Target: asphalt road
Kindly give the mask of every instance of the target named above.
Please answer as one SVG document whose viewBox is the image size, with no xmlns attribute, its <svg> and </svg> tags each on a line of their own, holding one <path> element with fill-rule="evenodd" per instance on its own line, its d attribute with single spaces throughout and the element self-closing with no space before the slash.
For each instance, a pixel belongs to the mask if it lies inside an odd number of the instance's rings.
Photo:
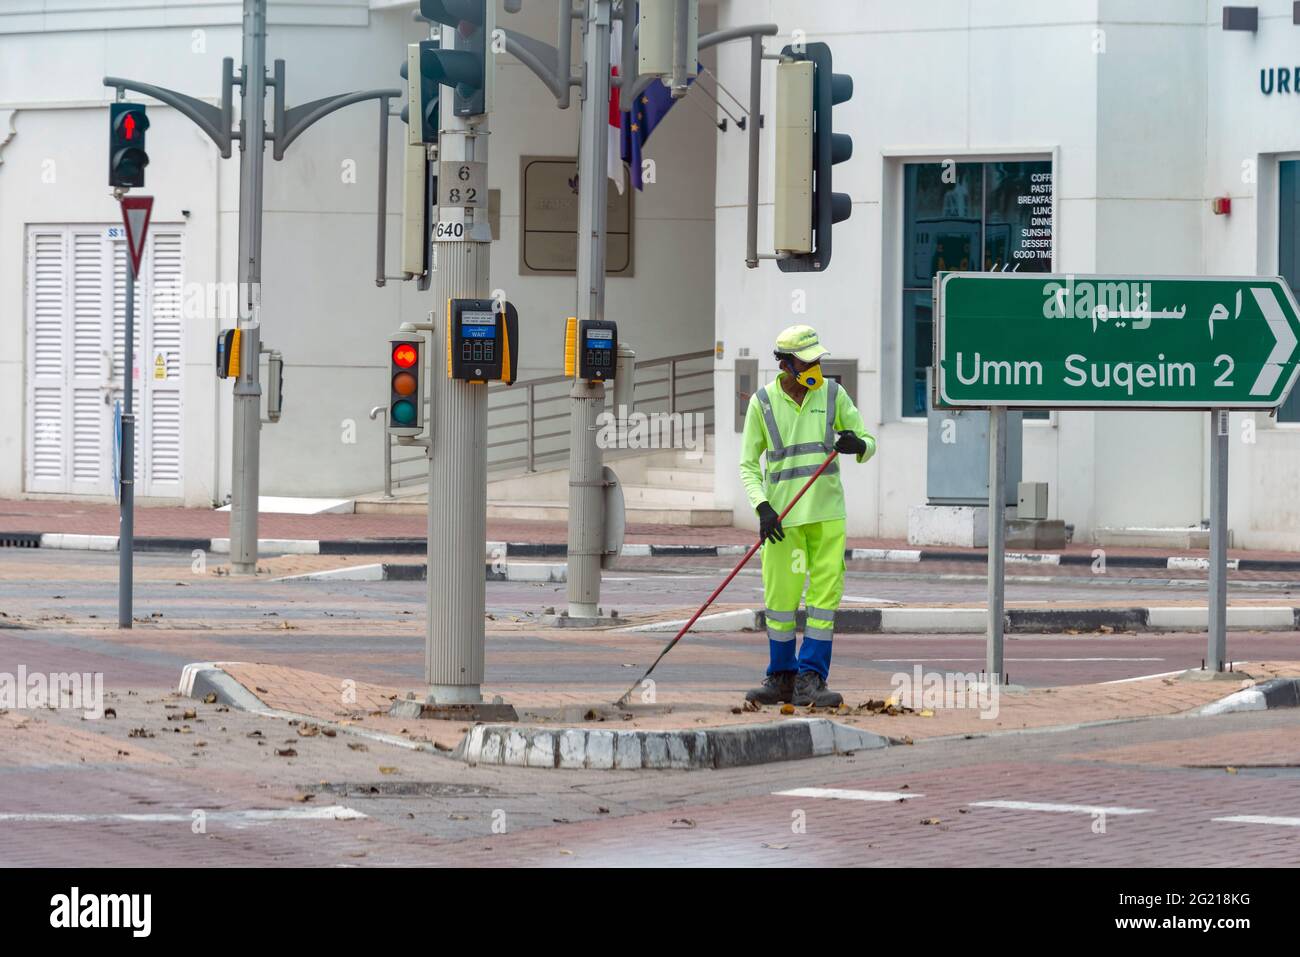
<svg viewBox="0 0 1300 957">
<path fill-rule="evenodd" d="M 140 555 L 137 569 L 136 628 L 116 630 L 116 555 L 0 550 L 0 671 L 102 671 L 117 718 L 90 722 L 67 710 L 0 712 L 0 859 L 9 864 L 159 865 L 593 864 L 895 867 L 926 864 L 1201 865 L 1300 864 L 1300 723 L 1294 710 L 1207 718 L 1158 718 L 1053 731 L 939 739 L 853 755 L 711 772 L 570 772 L 464 766 L 446 756 L 375 743 L 355 751 L 340 737 L 301 738 L 287 722 L 173 697 L 181 666 L 196 660 L 255 660 L 409 686 L 423 677 L 423 583 L 273 582 L 272 575 L 293 570 L 287 560 L 256 581 L 193 573 L 186 555 Z M 657 653 L 666 635 L 627 636 L 618 643 L 531 626 L 526 617 L 564 597 L 558 587 L 489 582 L 488 683 L 607 684 Z M 1008 677 L 1027 686 L 1120 680 L 1199 665 L 1205 638 L 1201 634 L 1008 635 Z M 984 658 L 982 636 L 843 635 L 835 640 L 838 667 L 975 671 Z M 689 636 L 701 653 L 665 659 L 659 679 L 741 689 L 753 683 L 766 653 L 762 634 Z M 639 569 L 610 574 L 605 599 L 629 609 L 681 609 L 710 587 L 718 562 L 669 574 Z M 981 583 L 926 575 L 858 571 L 850 575 L 848 593 L 860 599 L 963 601 L 983 595 Z M 1011 585 L 1012 597 L 1049 601 L 1069 593 L 1131 603 L 1175 585 L 1057 580 Z M 1238 659 L 1295 659 L 1298 634 L 1233 632 L 1229 650 Z M 1263 588 L 1256 582 L 1243 587 L 1250 597 L 1286 597 L 1293 585 Z M 757 580 L 738 581 L 734 601 L 753 602 Z M 183 727 L 172 719 L 185 707 L 196 713 Z"/>
</svg>

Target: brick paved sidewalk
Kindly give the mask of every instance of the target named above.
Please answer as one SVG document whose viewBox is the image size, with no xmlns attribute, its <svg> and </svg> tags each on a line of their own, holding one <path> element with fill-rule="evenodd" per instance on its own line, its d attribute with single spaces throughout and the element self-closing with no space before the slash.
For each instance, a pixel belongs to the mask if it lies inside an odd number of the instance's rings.
<svg viewBox="0 0 1300 957">
<path fill-rule="evenodd" d="M 258 524 L 260 538 L 339 540 L 424 537 L 427 529 L 423 515 L 328 514 L 310 515 L 263 513 Z M 119 529 L 119 513 L 116 504 L 48 499 L 0 499 L 0 531 L 116 535 Z M 221 538 L 229 537 L 229 513 L 204 508 L 140 507 L 136 511 L 136 534 L 140 537 Z M 699 527 L 631 524 L 626 530 L 627 543 L 714 545 L 749 545 L 755 533 L 736 527 L 703 528 Z M 559 522 L 488 520 L 487 540 L 557 544 L 567 542 L 567 525 Z M 1162 548 L 1106 547 L 1108 557 L 1143 556 L 1157 558 L 1171 554 L 1205 557 L 1207 550 Z M 846 544 L 854 548 L 906 549 L 910 547 L 904 539 L 853 537 Z M 1260 560 L 1300 560 L 1296 552 L 1233 549 L 1230 556 Z M 1063 550 L 1067 554 L 1089 554 L 1096 546 L 1076 541 Z M 985 550 L 945 547 L 942 551 L 981 554 Z"/>
<path fill-rule="evenodd" d="M 891 673 L 863 668 L 847 668 L 837 684 L 845 698 L 845 708 L 815 712 L 904 742 L 946 735 L 973 735 L 1186 713 L 1240 689 L 1241 681 L 1195 681 L 1161 677 L 1125 682 L 1007 691 L 998 696 L 996 717 L 984 718 L 975 706 L 935 707 L 932 714 L 881 714 L 859 707 L 869 700 L 883 701 L 892 695 Z M 611 712 L 610 704 L 627 686 L 584 684 L 562 691 L 547 690 L 535 684 L 494 685 L 483 687 L 485 701 L 499 694 L 520 712 L 521 723 L 573 726 L 600 722 L 622 729 L 666 730 L 763 722 L 781 719 L 780 708 L 746 711 L 737 692 L 675 681 L 670 688 L 660 687 L 655 706 L 634 705 L 626 720 Z M 390 718 L 386 713 L 392 700 L 422 689 L 387 687 L 288 667 L 254 663 L 222 663 L 223 670 L 272 708 L 307 715 L 320 720 L 434 743 L 443 750 L 456 746 L 467 729 L 467 723 Z M 1300 662 L 1239 663 L 1236 670 L 1259 679 L 1300 676 Z M 792 716 L 806 716 L 816 709 L 798 708 Z"/>
</svg>

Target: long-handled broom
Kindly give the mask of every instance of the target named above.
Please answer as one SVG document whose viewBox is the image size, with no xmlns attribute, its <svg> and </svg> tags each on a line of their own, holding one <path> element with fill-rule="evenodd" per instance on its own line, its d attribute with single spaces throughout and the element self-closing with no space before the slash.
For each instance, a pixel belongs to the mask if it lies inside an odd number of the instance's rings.
<svg viewBox="0 0 1300 957">
<path fill-rule="evenodd" d="M 634 691 L 654 670 L 660 662 L 675 645 L 690 629 L 700 617 L 754 555 L 762 544 L 761 537 L 747 552 L 735 567 L 694 614 L 663 649 L 647 671 L 614 703 L 615 707 L 625 707 Z M 832 451 L 825 460 L 809 478 L 778 517 L 783 520 L 802 496 L 833 462 L 839 453 Z"/>
</svg>

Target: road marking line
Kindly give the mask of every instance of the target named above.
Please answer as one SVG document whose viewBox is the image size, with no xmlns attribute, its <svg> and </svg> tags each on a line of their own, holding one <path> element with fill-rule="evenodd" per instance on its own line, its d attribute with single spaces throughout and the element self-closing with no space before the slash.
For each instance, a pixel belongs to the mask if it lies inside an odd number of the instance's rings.
<svg viewBox="0 0 1300 957">
<path fill-rule="evenodd" d="M 860 801 L 891 802 L 925 796 L 923 794 L 898 792 L 854 790 L 831 788 L 817 788 L 809 787 L 773 792 L 774 796 L 803 797 Z"/>
<path fill-rule="evenodd" d="M 1169 677 L 1185 673 L 1189 669 L 1179 669 L 1181 670 L 1139 676 L 1102 682 L 1100 684 L 1110 684 L 1127 683 L 1158 678 Z M 1133 660 L 1147 660 L 1145 659 L 1130 659 Z"/>
<path fill-rule="evenodd" d="M 1151 813 L 1151 809 L 1141 809 L 1053 803 L 1000 800 L 970 802 L 969 807 L 981 807 L 1066 813 L 1104 814 L 1118 816 Z"/>
<path fill-rule="evenodd" d="M 237 824 L 242 823 L 259 823 L 277 820 L 353 820 L 367 818 L 364 813 L 339 805 L 311 808 L 260 809 L 233 811 L 204 811 L 206 821 Z M 194 818 L 192 813 L 95 813 L 81 814 L 59 813 L 0 813 L 0 822 L 33 823 L 95 823 L 99 822 L 164 823 L 191 822 Z"/>
<path fill-rule="evenodd" d="M 1074 663 L 1085 662 L 1125 662 L 1164 661 L 1161 657 L 1140 657 L 1136 658 L 1114 657 L 1053 658 L 1041 657 L 1008 657 L 1003 660 L 1008 663 L 1039 662 L 1057 663 L 1062 662 Z M 919 658 L 900 657 L 896 658 L 887 658 L 869 659 L 873 662 L 880 663 L 911 662 L 923 663 L 944 662 L 984 662 L 986 658 L 962 657 L 950 657 L 925 659 Z M 1181 674 L 1181 670 L 1167 674 Z M 1140 680 L 1138 679 L 1123 679 L 1127 680 Z"/>
<path fill-rule="evenodd" d="M 1258 815 L 1234 815 L 1214 818 L 1212 820 L 1218 822 L 1264 824 L 1282 826 L 1300 827 L 1300 817 L 1285 817 Z"/>
</svg>

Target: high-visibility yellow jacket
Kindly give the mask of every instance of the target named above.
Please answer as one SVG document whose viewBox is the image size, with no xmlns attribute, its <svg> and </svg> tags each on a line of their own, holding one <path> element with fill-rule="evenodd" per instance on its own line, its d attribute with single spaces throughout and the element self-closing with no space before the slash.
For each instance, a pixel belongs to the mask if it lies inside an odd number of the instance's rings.
<svg viewBox="0 0 1300 957">
<path fill-rule="evenodd" d="M 746 414 L 739 467 L 740 474 L 752 508 L 767 500 L 779 514 L 833 449 L 839 430 L 850 430 L 866 442 L 866 451 L 857 458 L 860 463 L 874 455 L 877 446 L 854 403 L 837 382 L 828 379 L 824 388 L 806 393 L 800 405 L 790 398 L 780 383 L 787 373 L 781 372 L 776 380 L 752 394 Z M 846 518 L 845 504 L 838 457 L 797 503 L 782 524 L 794 526 Z M 759 455 L 765 455 L 766 473 L 760 468 Z"/>
</svg>

